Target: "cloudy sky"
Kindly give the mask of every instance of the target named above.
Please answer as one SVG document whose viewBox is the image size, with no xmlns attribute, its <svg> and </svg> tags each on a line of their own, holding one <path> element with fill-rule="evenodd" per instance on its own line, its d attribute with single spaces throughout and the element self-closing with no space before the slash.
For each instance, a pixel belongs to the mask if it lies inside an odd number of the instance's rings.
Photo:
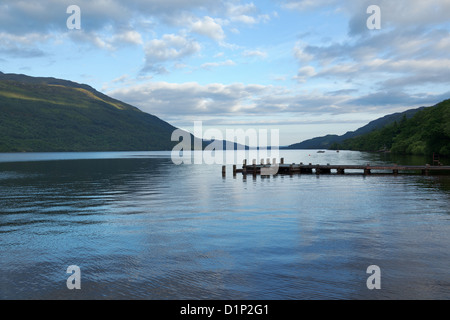
<svg viewBox="0 0 450 320">
<path fill-rule="evenodd" d="M 233 129 L 279 129 L 281 146 L 326 134 L 343 134 L 381 116 L 415 107 L 431 105 L 450 97 L 450 0 L 297 0 L 265 0 L 261 1 L 233 0 L 42 0 L 38 1 L 0 0 L 0 71 L 7 73 L 22 73 L 34 76 L 51 76 L 88 84 L 100 91 L 157 116 L 178 127 L 192 131 L 194 121 L 203 121 L 204 128 Z M 68 29 L 66 20 L 72 15 L 66 11 L 70 5 L 77 5 L 81 11 L 81 29 Z M 367 12 L 369 5 L 377 5 L 381 11 L 381 29 L 368 30 L 367 23 L 372 14 Z"/>
</svg>

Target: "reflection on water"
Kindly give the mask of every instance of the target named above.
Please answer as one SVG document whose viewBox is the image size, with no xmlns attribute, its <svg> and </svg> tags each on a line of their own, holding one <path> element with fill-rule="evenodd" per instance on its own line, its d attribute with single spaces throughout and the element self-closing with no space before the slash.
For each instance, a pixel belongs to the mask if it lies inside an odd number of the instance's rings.
<svg viewBox="0 0 450 320">
<path fill-rule="evenodd" d="M 40 154 L 37 161 L 27 162 L 28 154 L 20 159 L 0 160 L 0 249 L 1 259 L 0 298 L 5 299 L 56 299 L 333 299 L 450 299 L 450 279 L 448 246 L 450 238 L 450 177 L 400 176 L 365 176 L 360 175 L 330 176 L 303 175 L 248 178 L 228 176 L 222 179 L 220 165 L 174 165 L 168 153 L 90 154 L 46 154 L 44 160 Z M 281 151 L 287 162 L 356 164 L 392 162 L 371 154 L 351 152 L 317 154 L 313 151 Z M 373 291 L 366 289 L 367 269 L 371 265 L 379 265 L 382 271 L 382 290 Z M 71 291 L 66 288 L 67 268 L 70 264 L 81 267 L 81 290 Z"/>
</svg>

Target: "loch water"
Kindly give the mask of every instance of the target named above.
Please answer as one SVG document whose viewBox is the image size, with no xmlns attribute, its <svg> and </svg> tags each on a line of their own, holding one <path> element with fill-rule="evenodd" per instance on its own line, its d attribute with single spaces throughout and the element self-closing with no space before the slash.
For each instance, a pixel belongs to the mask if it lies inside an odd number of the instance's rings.
<svg viewBox="0 0 450 320">
<path fill-rule="evenodd" d="M 450 299 L 450 176 L 389 174 L 303 175 L 280 175 L 269 177 L 232 175 L 229 166 L 226 177 L 222 177 L 220 164 L 173 164 L 170 152 L 110 152 L 106 153 L 42 153 L 0 154 L 0 299 L 246 299 L 284 300 L 325 299 Z M 395 159 L 388 155 L 345 151 L 318 153 L 312 150 L 280 150 L 286 163 L 343 164 L 423 164 L 429 159 L 413 158 Z M 67 268 L 73 265 L 80 267 L 81 290 L 69 290 Z M 381 289 L 369 290 L 367 268 L 373 265 L 380 267 Z"/>
</svg>

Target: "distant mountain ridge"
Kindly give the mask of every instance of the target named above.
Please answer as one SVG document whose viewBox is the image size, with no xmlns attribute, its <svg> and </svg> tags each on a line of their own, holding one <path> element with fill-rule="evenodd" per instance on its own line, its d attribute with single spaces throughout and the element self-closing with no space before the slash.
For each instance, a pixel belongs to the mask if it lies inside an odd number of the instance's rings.
<svg viewBox="0 0 450 320">
<path fill-rule="evenodd" d="M 299 143 L 293 144 L 287 147 L 287 149 L 327 149 L 332 147 L 337 144 L 339 144 L 348 139 L 363 135 L 385 126 L 392 123 L 401 121 L 405 117 L 408 119 L 413 117 L 416 113 L 426 108 L 421 106 L 420 108 L 412 109 L 402 112 L 391 114 L 375 120 L 360 128 L 355 131 L 350 131 L 342 135 L 332 135 L 332 134 L 320 137 L 309 139 Z"/>
</svg>

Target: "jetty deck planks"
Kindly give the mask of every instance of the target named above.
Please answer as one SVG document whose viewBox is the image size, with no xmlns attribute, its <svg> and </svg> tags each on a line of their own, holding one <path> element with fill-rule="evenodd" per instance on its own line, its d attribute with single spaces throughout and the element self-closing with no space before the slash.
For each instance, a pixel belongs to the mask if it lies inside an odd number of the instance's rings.
<svg viewBox="0 0 450 320">
<path fill-rule="evenodd" d="M 295 174 L 315 174 L 319 175 L 326 174 L 330 174 L 343 175 L 349 172 L 353 174 L 358 173 L 369 175 L 377 173 L 382 174 L 391 173 L 395 175 L 400 174 L 420 174 L 427 175 L 431 173 L 442 175 L 446 175 L 450 174 L 450 166 L 434 165 L 372 165 L 368 164 L 362 165 L 344 165 L 340 164 L 336 165 L 328 164 L 324 165 L 308 163 L 310 164 L 299 163 L 285 164 L 283 157 L 278 164 L 274 158 L 272 164 L 268 158 L 265 164 L 263 160 L 258 165 L 254 159 L 253 164 L 249 165 L 245 159 L 242 169 L 237 169 L 237 165 L 233 165 L 233 177 L 239 173 L 253 175 L 267 175 L 286 174 L 290 175 Z M 222 174 L 226 176 L 226 166 L 222 166 Z"/>
</svg>

